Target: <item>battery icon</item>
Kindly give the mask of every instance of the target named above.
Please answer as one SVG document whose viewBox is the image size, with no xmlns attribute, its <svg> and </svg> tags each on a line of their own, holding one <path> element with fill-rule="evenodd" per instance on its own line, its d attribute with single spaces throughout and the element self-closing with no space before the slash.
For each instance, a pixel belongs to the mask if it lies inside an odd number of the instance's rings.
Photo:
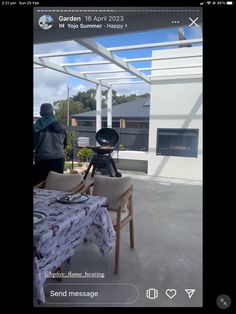
<svg viewBox="0 0 236 314">
<path fill-rule="evenodd" d="M 233 5 L 233 2 L 231 1 L 227 1 L 226 4 L 229 5 Z"/>
</svg>

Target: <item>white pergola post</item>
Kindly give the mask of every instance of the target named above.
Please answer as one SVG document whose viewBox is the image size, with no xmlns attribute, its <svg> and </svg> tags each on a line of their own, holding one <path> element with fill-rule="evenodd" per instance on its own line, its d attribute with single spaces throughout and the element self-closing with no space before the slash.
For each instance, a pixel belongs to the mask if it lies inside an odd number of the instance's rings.
<svg viewBox="0 0 236 314">
<path fill-rule="evenodd" d="M 101 105 L 102 99 L 101 84 L 99 84 L 97 85 L 96 94 L 96 132 L 101 129 L 102 125 L 102 116 L 101 111 L 102 107 Z"/>
<path fill-rule="evenodd" d="M 112 85 L 108 90 L 107 108 L 107 127 L 112 128 Z"/>
</svg>

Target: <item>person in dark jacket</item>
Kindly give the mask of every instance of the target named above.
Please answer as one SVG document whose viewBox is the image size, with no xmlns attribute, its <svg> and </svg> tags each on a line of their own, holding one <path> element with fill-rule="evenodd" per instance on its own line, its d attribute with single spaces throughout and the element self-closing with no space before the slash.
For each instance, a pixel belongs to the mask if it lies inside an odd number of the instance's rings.
<svg viewBox="0 0 236 314">
<path fill-rule="evenodd" d="M 65 129 L 61 125 L 55 118 L 53 114 L 53 106 L 49 103 L 45 103 L 41 105 L 40 112 L 41 118 L 38 119 L 33 126 L 33 139 L 34 161 L 34 185 L 46 179 L 49 172 L 54 171 L 59 173 L 63 173 L 64 169 L 65 155 L 64 150 L 67 145 L 67 135 Z"/>
</svg>

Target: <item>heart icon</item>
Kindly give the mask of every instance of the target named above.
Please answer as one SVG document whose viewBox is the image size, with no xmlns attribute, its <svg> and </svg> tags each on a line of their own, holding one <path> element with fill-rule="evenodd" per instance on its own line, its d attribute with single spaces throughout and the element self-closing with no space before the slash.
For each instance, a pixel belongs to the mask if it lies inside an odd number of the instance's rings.
<svg viewBox="0 0 236 314">
<path fill-rule="evenodd" d="M 178 292 L 174 289 L 167 289 L 165 293 L 166 293 L 166 294 L 171 300 L 174 296 L 175 298 L 175 296 L 177 293 Z"/>
</svg>

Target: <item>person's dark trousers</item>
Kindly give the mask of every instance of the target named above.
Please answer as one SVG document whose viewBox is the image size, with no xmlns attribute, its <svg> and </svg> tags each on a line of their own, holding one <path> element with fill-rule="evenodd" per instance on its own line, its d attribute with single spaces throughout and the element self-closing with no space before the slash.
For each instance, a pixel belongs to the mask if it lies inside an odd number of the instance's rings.
<svg viewBox="0 0 236 314">
<path fill-rule="evenodd" d="M 43 181 L 47 178 L 48 174 L 50 171 L 54 171 L 59 173 L 63 173 L 64 169 L 64 158 L 58 158 L 56 159 L 52 159 L 35 161 L 34 170 L 34 185 L 35 185 Z"/>
</svg>

